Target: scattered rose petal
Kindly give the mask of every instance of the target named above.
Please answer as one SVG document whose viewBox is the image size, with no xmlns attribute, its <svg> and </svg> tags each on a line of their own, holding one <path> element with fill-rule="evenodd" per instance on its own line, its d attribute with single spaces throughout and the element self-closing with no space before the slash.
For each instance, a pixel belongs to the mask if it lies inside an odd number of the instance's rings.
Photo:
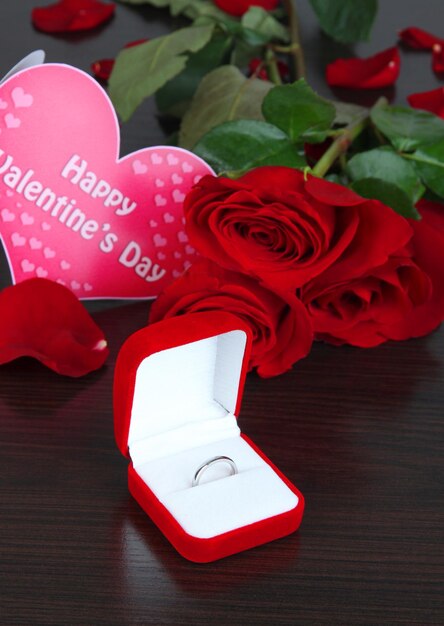
<svg viewBox="0 0 444 626">
<path fill-rule="evenodd" d="M 414 49 L 427 50 L 432 50 L 434 45 L 444 43 L 444 40 L 424 30 L 414 27 L 403 29 L 399 34 L 400 40 L 406 45 Z"/>
<path fill-rule="evenodd" d="M 327 82 L 330 86 L 343 87 L 358 89 L 373 89 L 386 87 L 392 85 L 398 79 L 400 68 L 400 56 L 397 47 L 393 47 L 365 59 L 359 59 L 355 58 L 345 59 L 339 59 L 327 66 L 326 75 Z"/>
<path fill-rule="evenodd" d="M 104 81 L 108 81 L 112 72 L 115 63 L 115 59 L 102 59 L 92 63 L 91 68 L 93 75 L 98 79 Z M 124 47 L 125 49 L 133 47 L 143 43 L 147 43 L 148 39 L 142 39 L 127 43 Z"/>
<path fill-rule="evenodd" d="M 418 28 L 412 27 L 403 30 L 399 34 L 401 41 L 413 49 L 426 50 L 432 50 L 432 68 L 435 73 L 444 73 L 444 39 L 438 37 L 428 32 Z"/>
<path fill-rule="evenodd" d="M 434 72 L 439 73 L 444 73 L 444 41 L 441 43 L 435 43 L 432 49 L 432 68 Z"/>
<path fill-rule="evenodd" d="M 35 358 L 51 369 L 61 374 L 76 377 L 84 375 L 101 367 L 104 363 L 109 353 L 104 335 L 84 307 L 71 291 L 64 286 L 43 278 L 33 278 L 4 289 L 0 294 L 0 365 L 20 357 L 27 356 Z"/>
<path fill-rule="evenodd" d="M 409 95 L 407 99 L 411 107 L 424 110 L 431 112 L 444 119 L 444 87 L 439 87 L 439 88 L 429 91 L 417 93 Z"/>
<path fill-rule="evenodd" d="M 92 29 L 100 25 L 110 19 L 114 13 L 115 9 L 115 4 L 111 3 L 105 3 L 98 0 L 60 0 L 59 2 L 43 7 L 37 7 L 32 10 L 32 21 L 35 27 L 43 32 L 52 33 L 87 30 Z"/>
<path fill-rule="evenodd" d="M 96 61 L 91 64 L 91 69 L 94 76 L 96 78 L 103 81 L 108 81 L 115 63 L 115 59 L 103 59 Z"/>
<path fill-rule="evenodd" d="M 280 0 L 215 0 L 215 4 L 222 10 L 231 15 L 237 16 L 241 16 L 248 11 L 251 6 L 258 6 L 266 10 L 271 11 L 277 8 Z"/>
</svg>

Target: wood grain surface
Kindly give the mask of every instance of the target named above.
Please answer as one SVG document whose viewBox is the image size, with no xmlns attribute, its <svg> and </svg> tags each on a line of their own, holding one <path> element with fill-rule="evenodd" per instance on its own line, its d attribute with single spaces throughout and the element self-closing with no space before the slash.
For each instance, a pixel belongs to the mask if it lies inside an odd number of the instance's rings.
<svg viewBox="0 0 444 626">
<path fill-rule="evenodd" d="M 113 367 L 118 349 L 128 335 L 147 323 L 148 303 L 122 305 L 101 305 L 94 315 L 108 337 L 112 354 L 105 369 L 79 380 L 60 377 L 27 358 L 0 368 L 0 624 L 83 625 L 231 624 L 236 625 L 354 625 L 443 624 L 443 390 L 444 328 L 424 339 L 389 344 L 370 350 L 315 345 L 310 355 L 286 375 L 270 380 L 248 377 L 239 425 L 305 494 L 307 511 L 298 534 L 209 565 L 192 564 L 180 557 L 126 492 L 126 460 L 120 456 L 113 439 L 112 392 Z M 114 55 L 125 42 L 167 32 L 173 23 L 160 11 L 119 5 L 114 22 L 92 33 L 67 37 L 52 37 L 32 31 L 29 12 L 38 2 L 3 0 L 0 7 L 0 76 L 31 49 L 46 48 L 49 60 L 67 62 L 87 70 L 91 61 Z M 366 55 L 394 44 L 397 30 L 410 24 L 443 31 L 444 8 L 441 1 L 392 0 L 382 3 L 371 43 L 356 45 L 357 54 Z M 299 1 L 311 83 L 321 94 L 332 96 L 323 79 L 324 63 L 347 50 L 321 36 L 307 0 Z M 402 73 L 398 85 L 386 95 L 403 104 L 408 93 L 434 88 L 440 84 L 431 71 L 429 55 L 402 51 Z M 151 101 L 122 130 L 122 153 L 163 141 L 164 134 Z M 9 274 L 3 258 L 0 262 L 0 284 L 9 284 Z"/>
</svg>

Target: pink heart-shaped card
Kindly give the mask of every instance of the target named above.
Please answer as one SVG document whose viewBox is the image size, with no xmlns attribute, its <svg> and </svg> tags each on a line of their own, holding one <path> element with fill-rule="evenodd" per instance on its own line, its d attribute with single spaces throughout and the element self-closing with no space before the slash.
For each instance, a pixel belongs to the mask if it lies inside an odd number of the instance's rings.
<svg viewBox="0 0 444 626">
<path fill-rule="evenodd" d="M 205 174 L 215 174 L 206 163 L 188 151 L 173 147 L 160 146 L 144 149 L 119 159 L 120 134 L 116 115 L 108 96 L 94 80 L 82 71 L 66 65 L 48 64 L 25 69 L 6 79 L 0 86 L 0 233 L 14 282 L 37 276 L 46 277 L 69 287 L 80 298 L 154 298 L 190 265 L 196 254 L 185 234 L 182 205 L 187 192 Z"/>
</svg>

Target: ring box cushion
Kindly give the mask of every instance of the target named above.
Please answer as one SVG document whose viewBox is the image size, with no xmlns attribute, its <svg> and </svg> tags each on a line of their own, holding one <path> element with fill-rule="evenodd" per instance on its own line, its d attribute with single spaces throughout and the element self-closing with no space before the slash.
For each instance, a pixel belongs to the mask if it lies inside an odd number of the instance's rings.
<svg viewBox="0 0 444 626">
<path fill-rule="evenodd" d="M 132 494 L 181 554 L 191 560 L 203 562 L 217 559 L 288 534 L 298 527 L 303 513 L 303 499 L 300 493 L 247 437 L 241 434 L 237 420 L 248 363 L 250 343 L 249 329 L 236 317 L 227 313 L 207 312 L 168 319 L 138 331 L 127 340 L 121 350 L 116 365 L 114 392 L 116 441 L 123 454 L 130 456 L 129 485 Z M 192 480 L 197 469 L 214 456 L 228 456 L 237 464 L 238 473 L 232 476 L 229 465 L 220 463 L 208 468 L 197 486 L 192 487 Z"/>
</svg>

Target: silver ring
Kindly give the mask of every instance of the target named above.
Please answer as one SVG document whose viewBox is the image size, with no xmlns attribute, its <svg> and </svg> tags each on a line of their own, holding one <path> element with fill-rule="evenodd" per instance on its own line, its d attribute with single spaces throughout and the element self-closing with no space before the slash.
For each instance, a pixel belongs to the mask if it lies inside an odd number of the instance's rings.
<svg viewBox="0 0 444 626">
<path fill-rule="evenodd" d="M 237 467 L 234 461 L 230 458 L 226 456 L 216 456 L 207 461 L 200 466 L 196 472 L 193 479 L 192 483 L 192 487 L 199 485 L 199 482 L 203 474 L 208 468 L 214 464 L 221 462 L 227 463 L 231 469 L 231 474 L 229 475 L 234 475 L 238 473 Z"/>
</svg>

